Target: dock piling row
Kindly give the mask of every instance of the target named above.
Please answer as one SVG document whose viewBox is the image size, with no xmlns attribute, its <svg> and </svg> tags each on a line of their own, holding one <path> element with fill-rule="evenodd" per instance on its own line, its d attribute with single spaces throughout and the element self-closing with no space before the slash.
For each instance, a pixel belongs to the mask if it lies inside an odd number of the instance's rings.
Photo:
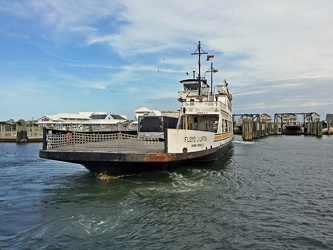
<svg viewBox="0 0 333 250">
<path fill-rule="evenodd" d="M 324 128 L 325 134 L 331 135 L 332 126 L 330 121 L 320 121 L 319 118 L 314 116 L 313 113 L 296 113 L 304 115 L 304 122 L 301 126 L 301 123 L 296 121 L 294 114 L 290 113 L 284 113 L 282 114 L 275 114 L 274 122 L 267 120 L 262 118 L 262 115 L 256 114 L 248 114 L 234 115 L 234 133 L 237 134 L 241 134 L 244 141 L 249 141 L 263 137 L 271 135 L 280 135 L 284 134 L 289 135 L 308 135 L 313 136 L 322 137 L 324 133 L 323 130 L 323 125 L 327 124 L 327 133 L 326 132 L 326 125 Z M 241 123 L 235 121 L 235 116 L 241 116 Z M 286 115 L 290 120 L 292 117 L 292 122 L 286 123 Z"/>
</svg>

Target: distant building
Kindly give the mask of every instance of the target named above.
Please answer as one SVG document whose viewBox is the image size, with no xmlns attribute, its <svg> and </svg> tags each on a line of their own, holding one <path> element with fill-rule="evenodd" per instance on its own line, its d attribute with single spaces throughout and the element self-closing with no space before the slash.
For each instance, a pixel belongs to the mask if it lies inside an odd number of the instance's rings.
<svg viewBox="0 0 333 250">
<path fill-rule="evenodd" d="M 331 122 L 333 122 L 333 114 L 327 114 L 326 117 L 326 121 Z"/>
<path fill-rule="evenodd" d="M 296 115 L 292 113 L 287 113 L 282 115 L 282 123 L 285 125 L 300 125 L 299 119 L 298 119 L 297 115 Z"/>
<path fill-rule="evenodd" d="M 308 122 L 312 122 L 319 121 L 320 119 L 320 115 L 315 112 L 313 112 L 309 114 L 305 117 L 305 121 Z"/>
<path fill-rule="evenodd" d="M 171 111 L 166 111 L 152 110 L 145 107 L 143 107 L 133 111 L 135 112 L 136 120 L 137 120 L 139 116 L 162 116 L 173 117 L 178 118 L 179 116 L 179 110 Z"/>
<path fill-rule="evenodd" d="M 36 123 L 42 127 L 50 127 L 62 130 L 97 130 L 113 130 L 118 128 L 118 124 L 128 124 L 129 122 L 125 116 L 110 114 L 102 112 L 80 112 L 77 114 L 65 113 L 61 113 L 53 115 L 45 115 L 38 119 Z"/>
<path fill-rule="evenodd" d="M 138 120 L 138 117 L 141 116 L 148 116 L 152 111 L 152 110 L 145 107 L 141 107 L 143 108 L 140 108 L 134 111 L 135 113 L 136 120 Z"/>
<path fill-rule="evenodd" d="M 162 112 L 157 110 L 153 110 L 147 115 L 150 116 L 162 116 Z"/>
<path fill-rule="evenodd" d="M 268 123 L 272 122 L 272 117 L 269 115 L 265 113 L 264 113 L 260 115 L 260 120 L 263 122 L 267 122 Z"/>
</svg>

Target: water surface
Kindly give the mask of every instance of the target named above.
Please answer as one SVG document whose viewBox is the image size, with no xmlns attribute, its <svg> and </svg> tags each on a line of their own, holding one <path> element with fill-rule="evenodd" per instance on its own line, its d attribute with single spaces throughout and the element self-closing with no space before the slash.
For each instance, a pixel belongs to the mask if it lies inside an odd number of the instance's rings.
<svg viewBox="0 0 333 250">
<path fill-rule="evenodd" d="M 2 172 L 0 179 L 1 186 L 0 193 L 0 249 L 149 249 L 306 249 L 333 249 L 333 137 L 273 136 L 251 142 L 244 142 L 236 135 L 233 147 L 226 157 L 211 164 L 181 167 L 174 172 L 159 172 L 117 179 L 107 182 L 98 180 L 80 165 L 47 160 L 38 158 L 38 154 L 41 144 L 28 144 L 0 143 L 0 168 Z"/>
</svg>

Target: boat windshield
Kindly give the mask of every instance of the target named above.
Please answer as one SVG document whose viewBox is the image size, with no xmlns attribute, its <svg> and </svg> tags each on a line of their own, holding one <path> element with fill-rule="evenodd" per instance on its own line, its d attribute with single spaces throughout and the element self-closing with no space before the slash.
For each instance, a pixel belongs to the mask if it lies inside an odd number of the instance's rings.
<svg viewBox="0 0 333 250">
<path fill-rule="evenodd" d="M 198 90 L 199 86 L 199 84 L 197 83 L 188 83 L 183 85 L 184 87 L 184 91 L 197 90 Z"/>
</svg>

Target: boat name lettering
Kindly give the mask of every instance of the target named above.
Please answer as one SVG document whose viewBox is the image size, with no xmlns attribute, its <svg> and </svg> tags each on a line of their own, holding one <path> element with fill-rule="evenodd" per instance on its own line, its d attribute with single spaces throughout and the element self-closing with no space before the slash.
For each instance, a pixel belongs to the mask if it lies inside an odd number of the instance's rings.
<svg viewBox="0 0 333 250">
<path fill-rule="evenodd" d="M 192 137 L 184 137 L 184 141 L 187 142 L 195 142 L 196 141 L 196 137 L 194 136 L 190 136 Z"/>
<path fill-rule="evenodd" d="M 192 136 L 188 137 L 184 137 L 184 141 L 187 142 L 202 142 L 207 141 L 207 137 L 205 136 L 200 136 L 198 137 Z"/>
<path fill-rule="evenodd" d="M 207 137 L 205 136 L 201 136 L 197 138 L 197 142 L 200 142 L 207 141 Z"/>
</svg>

